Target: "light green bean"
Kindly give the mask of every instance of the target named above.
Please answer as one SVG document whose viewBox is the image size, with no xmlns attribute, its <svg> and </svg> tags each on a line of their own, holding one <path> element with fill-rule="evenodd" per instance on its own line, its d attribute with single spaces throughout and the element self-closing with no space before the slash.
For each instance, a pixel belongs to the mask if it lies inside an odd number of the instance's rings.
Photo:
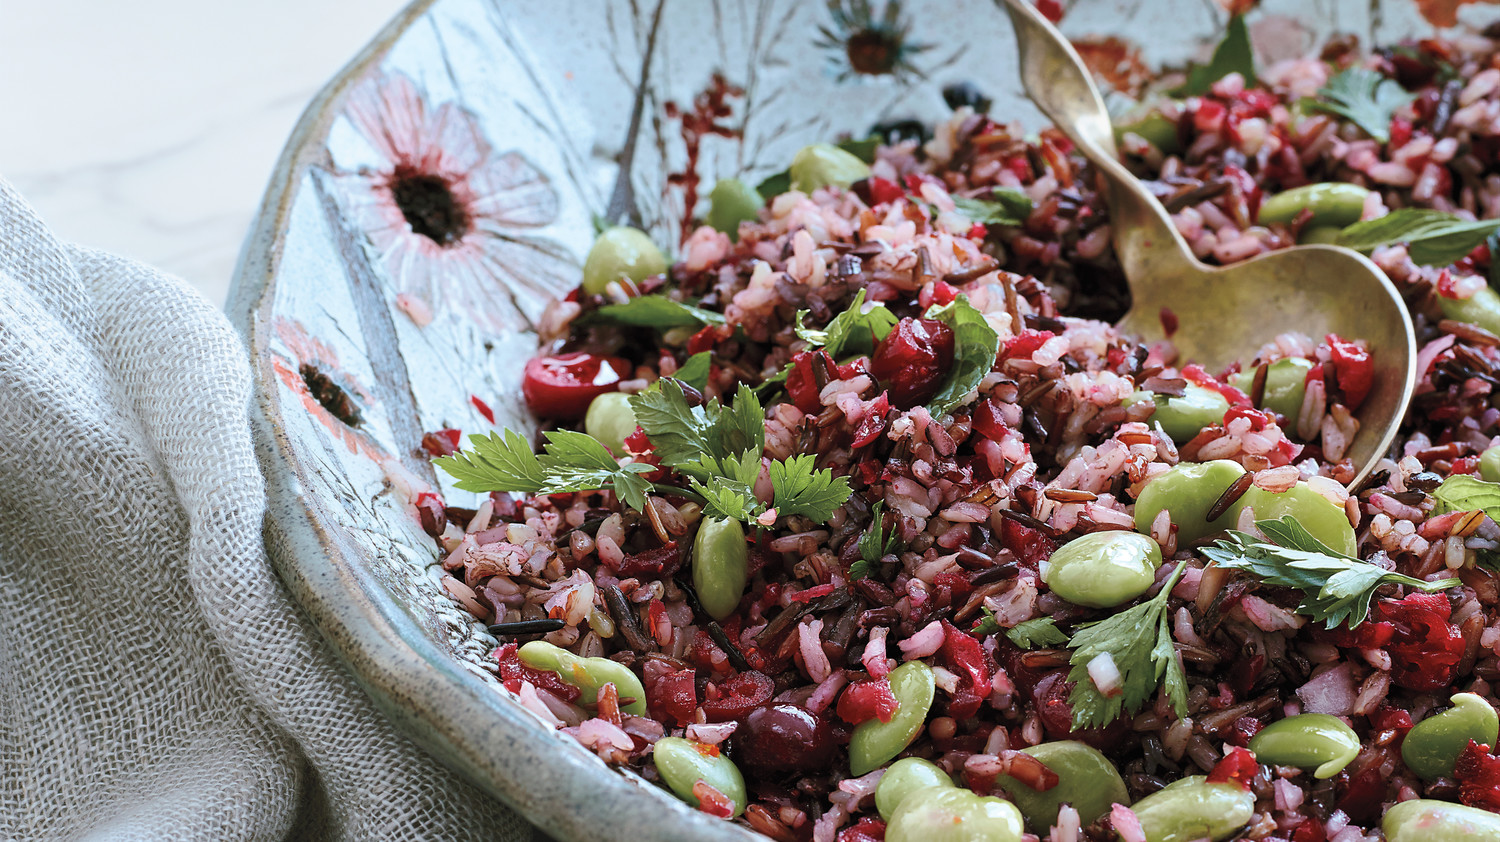
<svg viewBox="0 0 1500 842">
<path fill-rule="evenodd" d="M 1476 808 L 1432 799 L 1417 799 L 1397 803 L 1387 810 L 1382 822 L 1382 829 L 1388 842 L 1471 842 L 1484 839 L 1500 840 L 1500 815 Z"/>
<path fill-rule="evenodd" d="M 1060 597 L 1075 604 L 1098 608 L 1115 607 L 1134 600 L 1152 587 L 1157 569 L 1163 563 L 1159 545 L 1148 536 L 1132 532 L 1106 531 L 1086 534 L 1059 547 L 1041 566 L 1041 579 Z"/>
<path fill-rule="evenodd" d="M 876 808 L 882 819 L 888 821 L 905 798 L 913 792 L 931 787 L 953 787 L 952 779 L 943 769 L 930 761 L 921 758 L 907 757 L 896 761 L 888 767 L 878 783 L 875 795 Z"/>
<path fill-rule="evenodd" d="M 900 706 L 889 722 L 881 722 L 877 717 L 857 725 L 851 736 L 849 751 L 851 773 L 856 777 L 869 773 L 893 758 L 907 747 L 923 729 L 935 694 L 935 679 L 932 671 L 923 661 L 910 661 L 895 668 L 889 675 L 892 693 Z"/>
<path fill-rule="evenodd" d="M 1341 719 L 1327 714 L 1307 713 L 1281 719 L 1265 727 L 1250 740 L 1249 747 L 1263 763 L 1314 769 L 1314 777 L 1321 780 L 1332 777 L 1342 770 L 1358 755 L 1361 745 L 1358 735 Z"/>
<path fill-rule="evenodd" d="M 967 789 L 955 787 L 930 787 L 911 792 L 894 812 L 887 827 L 885 837 L 886 842 L 1019 842 L 1024 832 L 1022 816 L 1013 804 L 995 797 L 981 797 Z"/>
<path fill-rule="evenodd" d="M 695 592 L 703 609 L 716 620 L 722 620 L 735 612 L 743 596 L 748 579 L 748 549 L 741 521 L 731 518 L 726 519 L 704 518 L 695 537 L 692 564 L 692 575 Z"/>
<path fill-rule="evenodd" d="M 693 791 L 695 785 L 701 780 L 734 802 L 734 816 L 742 815 L 748 803 L 747 792 L 741 772 L 733 762 L 715 746 L 710 746 L 676 737 L 663 737 L 654 744 L 653 757 L 656 768 L 662 779 L 678 797 L 695 807 L 699 806 L 700 800 Z"/>
<path fill-rule="evenodd" d="M 1423 719 L 1410 730 L 1402 742 L 1402 757 L 1408 768 L 1426 781 L 1452 775 L 1458 757 L 1471 740 L 1494 748 L 1500 733 L 1500 717 L 1487 700 L 1473 693 L 1459 693 L 1451 696 L 1452 707 Z"/>
<path fill-rule="evenodd" d="M 615 661 L 600 657 L 582 657 L 547 642 L 538 640 L 529 642 L 520 647 L 517 654 L 525 666 L 553 671 L 565 682 L 581 689 L 580 701 L 587 705 L 596 705 L 598 690 L 606 683 L 613 683 L 621 702 L 621 711 L 635 715 L 645 715 L 647 711 L 645 691 L 638 677 L 625 666 Z"/>
<path fill-rule="evenodd" d="M 669 265 L 665 256 L 644 232 L 634 228 L 621 226 L 608 229 L 599 235 L 585 259 L 582 285 L 585 292 L 591 294 L 603 294 L 609 283 L 625 278 L 638 283 L 653 275 L 666 273 Z"/>
<path fill-rule="evenodd" d="M 1043 836 L 1057 818 L 1060 807 L 1065 803 L 1077 810 L 1083 825 L 1089 825 L 1110 810 L 1114 803 L 1129 804 L 1129 797 L 1125 783 L 1115 766 L 1098 750 L 1079 741 L 1051 741 L 1020 750 L 1039 760 L 1058 776 L 1058 783 L 1048 790 L 1038 791 L 1010 776 L 1002 776 L 996 779 L 1019 809 L 1033 831 Z"/>
</svg>

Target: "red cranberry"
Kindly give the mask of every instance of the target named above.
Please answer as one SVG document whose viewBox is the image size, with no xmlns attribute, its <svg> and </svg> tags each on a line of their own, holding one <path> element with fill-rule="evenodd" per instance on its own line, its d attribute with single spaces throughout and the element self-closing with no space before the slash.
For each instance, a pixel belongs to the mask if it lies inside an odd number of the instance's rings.
<svg viewBox="0 0 1500 842">
<path fill-rule="evenodd" d="M 1066 680 L 1067 672 L 1059 670 L 1050 673 L 1041 678 L 1032 689 L 1032 696 L 1045 731 L 1049 738 L 1057 740 L 1066 739 L 1078 740 L 1102 751 L 1107 751 L 1118 745 L 1130 731 L 1129 719 L 1123 716 L 1100 728 L 1072 729 L 1073 712 L 1068 700 L 1074 685 Z"/>
<path fill-rule="evenodd" d="M 832 727 L 827 721 L 796 705 L 782 703 L 764 706 L 750 712 L 733 736 L 734 757 L 741 767 L 753 773 L 771 773 L 787 771 L 809 772 L 826 768 L 833 762 L 837 747 Z"/>
<path fill-rule="evenodd" d="M 953 332 L 948 326 L 935 320 L 906 318 L 901 320 L 878 346 L 871 360 L 870 371 L 886 389 L 892 404 L 903 409 L 922 404 L 937 394 L 952 367 L 955 340 Z"/>
<path fill-rule="evenodd" d="M 760 705 L 768 701 L 774 694 L 774 681 L 759 671 L 749 670 L 715 685 L 718 695 L 704 701 L 703 706 L 706 717 L 710 722 L 722 722 L 740 719 Z"/>
</svg>

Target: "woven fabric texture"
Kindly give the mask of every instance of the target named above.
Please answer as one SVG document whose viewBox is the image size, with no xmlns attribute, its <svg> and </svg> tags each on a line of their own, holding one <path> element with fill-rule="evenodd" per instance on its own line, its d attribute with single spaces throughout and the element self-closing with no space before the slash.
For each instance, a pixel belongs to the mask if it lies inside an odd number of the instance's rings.
<svg viewBox="0 0 1500 842">
<path fill-rule="evenodd" d="M 185 284 L 137 263 L 60 243 L 9 185 L 0 180 L 0 840 L 92 839 L 129 840 L 525 840 L 530 826 L 393 731 L 295 604 L 267 561 L 261 535 L 265 496 L 247 424 L 252 379 L 242 344 L 222 314 Z"/>
</svg>

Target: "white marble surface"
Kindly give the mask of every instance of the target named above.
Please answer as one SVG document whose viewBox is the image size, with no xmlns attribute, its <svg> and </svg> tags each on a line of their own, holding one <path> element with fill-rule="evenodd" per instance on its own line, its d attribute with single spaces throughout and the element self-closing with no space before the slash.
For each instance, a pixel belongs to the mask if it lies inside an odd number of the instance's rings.
<svg viewBox="0 0 1500 842">
<path fill-rule="evenodd" d="M 14 184 L 62 238 L 145 261 L 187 280 L 222 306 L 241 244 L 282 146 L 309 99 L 405 4 L 405 0 L 135 0 L 126 4 L 110 0 L 0 1 L 0 175 Z"/>
</svg>

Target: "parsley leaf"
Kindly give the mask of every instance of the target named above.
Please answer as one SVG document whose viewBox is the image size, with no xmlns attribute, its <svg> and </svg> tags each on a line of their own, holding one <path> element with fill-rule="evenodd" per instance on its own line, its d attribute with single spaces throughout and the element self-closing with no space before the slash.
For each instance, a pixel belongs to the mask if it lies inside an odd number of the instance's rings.
<svg viewBox="0 0 1500 842">
<path fill-rule="evenodd" d="M 1179 96 L 1193 96 L 1207 94 L 1214 83 L 1233 72 L 1238 72 L 1244 77 L 1247 87 L 1256 83 L 1253 52 L 1247 27 L 1241 15 L 1235 15 L 1229 21 L 1224 39 L 1217 45 L 1208 64 L 1195 66 L 1189 69 L 1185 84 L 1172 93 Z"/>
<path fill-rule="evenodd" d="M 1371 69 L 1360 67 L 1350 67 L 1331 79 L 1318 93 L 1320 98 L 1311 102 L 1311 107 L 1341 116 L 1353 122 L 1380 143 L 1388 142 L 1391 120 L 1395 111 L 1415 99 L 1415 95 L 1408 92 L 1397 82 Z"/>
<path fill-rule="evenodd" d="M 512 491 L 528 494 L 538 493 L 545 483 L 545 472 L 530 444 L 524 437 L 514 431 L 504 430 L 503 434 L 492 432 L 487 435 L 470 434 L 471 449 L 435 459 L 432 463 L 454 478 L 456 488 L 471 492 Z"/>
<path fill-rule="evenodd" d="M 1038 646 L 1054 646 L 1069 643 L 1069 637 L 1057 628 L 1053 617 L 1040 617 L 1024 621 L 1009 629 L 1004 630 L 1007 637 L 1020 648 L 1029 650 Z M 992 611 L 987 618 L 993 621 Z"/>
<path fill-rule="evenodd" d="M 1261 542 L 1242 532 L 1230 531 L 1227 537 L 1202 550 L 1205 557 L 1222 567 L 1249 571 L 1268 584 L 1301 590 L 1305 596 L 1296 611 L 1324 624 L 1329 629 L 1347 624 L 1352 630 L 1366 620 L 1375 590 L 1385 584 L 1398 584 L 1428 592 L 1442 590 L 1460 584 L 1456 578 L 1430 582 L 1383 569 L 1376 565 L 1343 555 L 1325 546 L 1289 515 L 1280 519 L 1257 521 L 1257 527 L 1276 543 Z"/>
<path fill-rule="evenodd" d="M 1377 247 L 1403 242 L 1408 244 L 1408 254 L 1416 264 L 1445 267 L 1466 256 L 1476 247 L 1485 242 L 1500 229 L 1500 220 L 1467 221 L 1446 212 L 1427 209 L 1403 208 L 1379 218 L 1355 223 L 1343 229 L 1337 243 L 1366 253 Z"/>
<path fill-rule="evenodd" d="M 753 390 L 741 382 L 731 407 L 721 408 L 716 400 L 709 400 L 707 415 L 712 418 L 706 434 L 708 452 L 720 458 L 752 450 L 758 459 L 764 447 L 764 410 Z"/>
<path fill-rule="evenodd" d="M 861 139 L 849 138 L 835 143 L 836 147 L 853 155 L 866 164 L 872 164 L 877 150 L 883 140 L 877 133 Z M 768 201 L 791 189 L 790 170 L 786 169 L 767 177 L 756 186 L 756 192 Z"/>
<path fill-rule="evenodd" d="M 897 324 L 898 319 L 883 303 L 875 302 L 865 308 L 865 289 L 860 289 L 847 309 L 833 318 L 822 331 L 803 327 L 802 321 L 808 311 L 800 310 L 796 313 L 795 331 L 812 348 L 821 347 L 837 360 L 851 354 L 871 354 L 879 342 L 885 338 Z"/>
<path fill-rule="evenodd" d="M 973 222 L 988 225 L 998 225 L 1017 226 L 1024 224 L 1033 209 L 1033 202 L 1026 193 L 1016 188 L 994 187 L 991 199 L 978 198 L 954 197 L 955 207 Z"/>
<path fill-rule="evenodd" d="M 625 303 L 605 305 L 586 315 L 582 321 L 586 323 L 603 323 L 652 328 L 663 330 L 680 327 L 695 327 L 711 324 L 717 325 L 726 323 L 723 314 L 676 301 L 661 294 L 635 296 Z"/>
<path fill-rule="evenodd" d="M 768 469 L 769 477 L 774 492 L 773 499 L 778 516 L 802 515 L 818 523 L 826 522 L 837 508 L 844 504 L 851 492 L 848 477 L 833 477 L 831 470 L 815 470 L 815 460 L 812 454 L 804 454 L 784 460 L 771 461 Z"/>
<path fill-rule="evenodd" d="M 1076 630 L 1069 644 L 1073 651 L 1068 679 L 1075 684 L 1068 703 L 1073 707 L 1073 725 L 1075 729 L 1104 726 L 1113 721 L 1125 710 L 1136 713 L 1162 685 L 1179 717 L 1187 714 L 1185 674 L 1174 647 L 1166 610 L 1171 591 L 1187 567 L 1180 562 L 1155 597 L 1132 608 Z M 1088 664 L 1101 655 L 1109 655 L 1120 674 L 1120 689 L 1112 695 L 1104 695 L 1088 674 Z"/>
<path fill-rule="evenodd" d="M 874 573 L 875 567 L 886 554 L 896 553 L 901 550 L 901 541 L 898 530 L 893 528 L 886 534 L 883 518 L 883 501 L 877 501 L 871 508 L 872 523 L 859 540 L 858 547 L 861 557 L 849 568 L 849 577 L 851 581 L 870 576 Z"/>
<path fill-rule="evenodd" d="M 677 380 L 687 384 L 700 391 L 704 389 L 707 383 L 711 368 L 711 352 L 705 351 L 692 355 L 679 367 L 673 377 Z"/>
<path fill-rule="evenodd" d="M 679 383 L 671 379 L 662 379 L 645 391 L 629 398 L 638 423 L 650 439 L 655 453 L 666 466 L 675 468 L 697 464 L 703 454 L 718 460 L 751 449 L 758 455 L 763 448 L 764 436 L 763 408 L 751 389 L 741 384 L 732 408 L 725 410 L 715 398 L 705 406 L 691 407 Z"/>
<path fill-rule="evenodd" d="M 705 515 L 718 518 L 730 518 L 748 523 L 765 511 L 765 506 L 754 495 L 752 486 L 724 476 L 709 476 L 706 482 L 700 482 L 696 479 L 689 479 L 690 486 L 704 499 L 703 510 Z"/>
<path fill-rule="evenodd" d="M 940 320 L 954 331 L 955 339 L 954 359 L 951 372 L 943 387 L 927 406 L 932 415 L 937 416 L 946 413 L 963 404 L 967 397 L 993 368 L 999 352 L 1000 342 L 998 334 L 981 313 L 971 306 L 967 296 L 960 292 L 953 302 L 940 306 L 935 305 L 926 312 L 925 318 Z"/>
</svg>

